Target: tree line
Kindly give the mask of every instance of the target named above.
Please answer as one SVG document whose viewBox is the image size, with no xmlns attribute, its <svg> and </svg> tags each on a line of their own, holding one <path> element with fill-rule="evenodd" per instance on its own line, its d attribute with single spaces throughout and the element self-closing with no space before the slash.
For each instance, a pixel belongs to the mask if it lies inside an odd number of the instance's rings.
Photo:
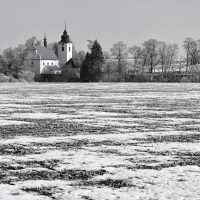
<svg viewBox="0 0 200 200">
<path fill-rule="evenodd" d="M 80 69 L 80 82 L 114 82 L 137 81 L 173 81 L 178 82 L 178 79 L 182 79 L 194 82 L 194 76 L 197 83 L 199 80 L 198 66 L 200 62 L 200 40 L 194 40 L 191 38 L 186 38 L 183 42 L 183 46 L 185 50 L 185 57 L 179 55 L 178 51 L 179 49 L 178 44 L 174 43 L 168 43 L 164 41 L 158 41 L 155 39 L 150 39 L 143 42 L 140 46 L 134 45 L 129 47 L 121 41 L 118 42 L 112 45 L 109 52 L 103 51 L 101 46 L 97 40 L 91 41 L 90 39 L 88 46 L 88 52 L 80 51 L 77 50 L 73 44 L 73 60 L 76 67 Z M 34 36 L 26 40 L 25 44 L 20 44 L 14 48 L 8 48 L 2 51 L 0 55 L 0 81 L 4 80 L 7 81 L 34 81 L 34 74 L 32 70 L 30 62 L 24 63 L 24 59 L 26 54 L 26 49 L 33 44 L 40 47 L 43 43 Z M 48 48 L 52 49 L 58 57 L 58 42 L 48 43 Z M 190 66 L 197 66 L 195 73 L 188 75 L 183 75 L 191 70 Z M 177 80 L 174 80 L 173 75 L 177 71 L 181 72 L 178 76 Z"/>
<path fill-rule="evenodd" d="M 198 65 L 200 62 L 200 40 L 195 41 L 191 38 L 186 38 L 183 43 L 184 48 L 186 53 L 186 57 L 180 56 L 178 51 L 179 49 L 178 44 L 174 43 L 168 43 L 164 41 L 158 41 L 155 39 L 150 39 L 142 43 L 141 46 L 135 45 L 129 47 L 121 41 L 116 43 L 111 47 L 109 52 L 102 52 L 102 48 L 96 39 L 94 42 L 90 41 L 88 47 L 90 51 L 87 54 L 83 62 L 81 70 L 81 81 L 86 82 L 96 81 L 109 82 L 141 81 L 150 81 L 173 82 L 199 82 L 199 77 L 200 66 Z M 96 64 L 94 61 L 94 52 L 101 57 L 103 54 L 103 59 L 96 58 Z M 191 71 L 191 66 L 195 66 L 195 70 Z M 95 71 L 98 74 L 94 74 Z"/>
<path fill-rule="evenodd" d="M 40 46 L 42 45 L 42 41 L 37 39 L 34 35 L 33 37 L 28 39 L 24 44 L 19 44 L 17 47 L 13 48 L 8 48 L 2 51 L 0 55 L 0 82 L 22 82 L 27 81 L 31 82 L 34 81 L 34 77 L 35 75 L 32 70 L 30 61 L 25 64 L 24 63 L 24 59 L 26 55 L 26 49 L 32 44 L 34 40 L 35 44 L 35 45 Z"/>
</svg>

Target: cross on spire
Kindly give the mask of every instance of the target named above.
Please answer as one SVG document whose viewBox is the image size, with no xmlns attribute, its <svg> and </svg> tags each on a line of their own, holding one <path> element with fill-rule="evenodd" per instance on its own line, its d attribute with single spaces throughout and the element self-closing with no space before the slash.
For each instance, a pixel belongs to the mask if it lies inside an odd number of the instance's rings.
<svg viewBox="0 0 200 200">
<path fill-rule="evenodd" d="M 65 22 L 65 32 L 66 30 L 66 20 Z"/>
</svg>

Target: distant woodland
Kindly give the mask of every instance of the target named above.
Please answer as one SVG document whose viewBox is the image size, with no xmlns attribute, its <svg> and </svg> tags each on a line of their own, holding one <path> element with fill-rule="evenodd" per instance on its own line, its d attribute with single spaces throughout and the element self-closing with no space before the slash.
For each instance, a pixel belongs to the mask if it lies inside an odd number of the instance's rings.
<svg viewBox="0 0 200 200">
<path fill-rule="evenodd" d="M 183 41 L 183 45 L 185 52 L 185 56 L 180 56 L 178 44 L 171 44 L 164 41 L 158 41 L 155 39 L 150 39 L 143 42 L 140 46 L 134 45 L 129 47 L 121 41 L 118 42 L 112 45 L 109 52 L 103 51 L 101 46 L 97 40 L 89 41 L 88 48 L 88 52 L 81 51 L 77 51 L 73 44 L 73 60 L 75 67 L 79 69 L 80 73 L 80 82 L 200 82 L 200 40 L 194 40 L 191 38 L 187 38 Z M 2 51 L 0 55 L 0 82 L 33 82 L 35 76 L 30 62 L 24 62 L 27 47 L 33 44 L 34 40 L 34 45 L 39 46 L 44 44 L 34 36 L 26 40 L 25 44 L 20 44 L 14 48 L 8 48 Z M 56 42 L 48 44 L 48 47 L 54 51 L 57 56 L 58 52 L 58 44 Z M 56 79 L 57 82 L 62 80 Z M 65 81 L 69 81 L 66 78 Z"/>
</svg>

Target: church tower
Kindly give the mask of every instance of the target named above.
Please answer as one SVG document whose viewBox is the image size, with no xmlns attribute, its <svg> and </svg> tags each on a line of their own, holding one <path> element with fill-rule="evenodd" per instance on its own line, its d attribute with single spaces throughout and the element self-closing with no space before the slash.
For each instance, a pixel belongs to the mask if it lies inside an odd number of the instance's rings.
<svg viewBox="0 0 200 200">
<path fill-rule="evenodd" d="M 69 38 L 69 35 L 67 34 L 66 27 L 66 21 L 65 24 L 65 29 L 62 36 L 61 35 L 61 40 L 58 44 L 58 58 L 61 64 L 64 64 L 68 62 L 72 57 L 72 44 Z"/>
</svg>

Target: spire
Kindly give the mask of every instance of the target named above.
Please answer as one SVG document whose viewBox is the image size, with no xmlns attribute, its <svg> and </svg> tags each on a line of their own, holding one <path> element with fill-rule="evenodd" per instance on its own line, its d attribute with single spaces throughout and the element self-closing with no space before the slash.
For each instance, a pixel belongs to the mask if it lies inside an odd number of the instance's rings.
<svg viewBox="0 0 200 200">
<path fill-rule="evenodd" d="M 47 49 L 47 42 L 45 30 L 44 32 L 44 45 Z"/>
<path fill-rule="evenodd" d="M 62 36 L 61 37 L 61 41 L 58 43 L 70 43 L 69 35 L 67 34 L 66 27 L 66 20 L 65 23 L 65 29 Z"/>
<path fill-rule="evenodd" d="M 66 26 L 66 20 L 65 23 L 65 29 L 63 33 L 63 35 L 67 35 Z"/>
</svg>

